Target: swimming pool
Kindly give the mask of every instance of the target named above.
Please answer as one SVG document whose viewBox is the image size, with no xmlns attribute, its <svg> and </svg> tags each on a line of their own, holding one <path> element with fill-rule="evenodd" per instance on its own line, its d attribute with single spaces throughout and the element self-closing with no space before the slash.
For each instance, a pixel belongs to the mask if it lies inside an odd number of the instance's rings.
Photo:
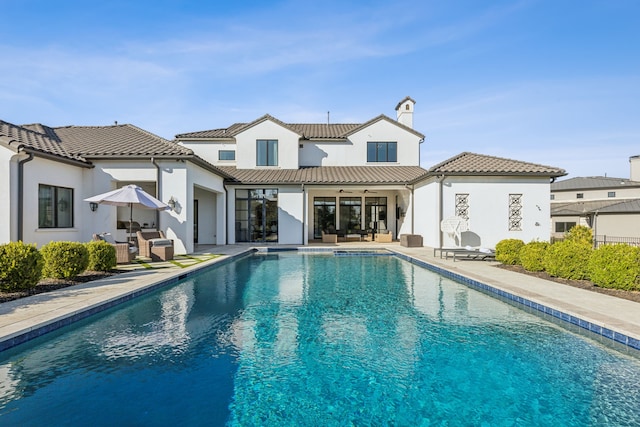
<svg viewBox="0 0 640 427">
<path fill-rule="evenodd" d="M 0 354 L 0 425 L 272 425 L 277 426 L 332 425 L 640 425 L 640 361 L 632 354 L 620 353 L 588 337 L 392 256 L 335 256 L 328 254 L 267 253 L 254 255 L 208 270 L 180 283 Z"/>
</svg>

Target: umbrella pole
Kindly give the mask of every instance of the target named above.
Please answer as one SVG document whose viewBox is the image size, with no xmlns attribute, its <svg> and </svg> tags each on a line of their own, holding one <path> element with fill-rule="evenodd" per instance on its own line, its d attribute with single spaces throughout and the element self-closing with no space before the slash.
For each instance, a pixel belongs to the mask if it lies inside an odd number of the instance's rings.
<svg viewBox="0 0 640 427">
<path fill-rule="evenodd" d="M 132 221 L 133 223 L 132 217 L 133 203 L 130 203 L 130 222 L 129 239 L 129 243 L 133 243 L 132 232 Z"/>
</svg>

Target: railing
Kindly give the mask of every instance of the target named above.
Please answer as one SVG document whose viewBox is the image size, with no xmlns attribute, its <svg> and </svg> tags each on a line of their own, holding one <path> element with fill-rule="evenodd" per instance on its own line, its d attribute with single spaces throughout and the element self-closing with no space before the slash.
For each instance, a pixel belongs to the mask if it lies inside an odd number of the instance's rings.
<svg viewBox="0 0 640 427">
<path fill-rule="evenodd" d="M 610 244 L 626 244 L 630 246 L 636 246 L 640 247 L 640 238 L 636 237 L 622 237 L 602 235 L 598 235 L 594 240 L 594 247 L 597 248 L 598 246 Z M 564 240 L 564 237 L 554 237 L 552 236 L 550 240 L 551 244 L 557 242 Z"/>
</svg>

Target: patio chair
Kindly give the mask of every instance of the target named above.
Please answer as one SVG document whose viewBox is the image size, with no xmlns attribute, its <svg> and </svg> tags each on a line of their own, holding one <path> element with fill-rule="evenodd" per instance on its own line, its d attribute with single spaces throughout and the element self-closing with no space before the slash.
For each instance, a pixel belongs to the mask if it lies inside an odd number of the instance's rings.
<svg viewBox="0 0 640 427">
<path fill-rule="evenodd" d="M 123 264 L 130 263 L 136 256 L 138 249 L 133 245 L 127 242 L 116 242 L 111 234 L 112 233 L 102 233 L 98 234 L 93 234 L 93 240 L 99 241 L 100 240 L 104 241 L 110 244 L 115 247 L 116 251 L 117 264 Z"/>
<path fill-rule="evenodd" d="M 138 231 L 137 234 L 138 245 L 140 249 L 140 255 L 146 257 L 150 258 L 154 261 L 165 261 L 173 259 L 174 249 L 173 240 L 167 239 L 163 231 L 145 231 L 147 232 Z"/>
<path fill-rule="evenodd" d="M 321 231 L 322 239 L 322 243 L 337 243 L 337 239 L 338 235 L 334 233 L 326 233 L 323 231 Z"/>
<path fill-rule="evenodd" d="M 390 230 L 388 230 L 384 232 L 379 232 L 375 234 L 375 242 L 382 243 L 391 243 L 392 241 L 392 234 Z"/>
</svg>

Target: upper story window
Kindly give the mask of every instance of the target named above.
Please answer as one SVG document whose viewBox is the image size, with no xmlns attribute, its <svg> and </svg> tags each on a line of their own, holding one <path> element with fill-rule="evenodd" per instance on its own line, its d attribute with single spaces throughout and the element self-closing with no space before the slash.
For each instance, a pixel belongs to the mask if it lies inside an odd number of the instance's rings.
<svg viewBox="0 0 640 427">
<path fill-rule="evenodd" d="M 221 150 L 217 153 L 219 153 L 219 160 L 231 160 L 231 161 L 235 160 L 235 151 L 233 150 Z"/>
<path fill-rule="evenodd" d="M 583 199 L 584 197 L 584 193 L 577 193 L 576 196 L 577 199 Z"/>
<path fill-rule="evenodd" d="M 608 197 L 610 198 L 614 198 L 616 197 L 616 193 L 615 191 L 612 191 L 608 192 Z"/>
<path fill-rule="evenodd" d="M 73 189 L 40 184 L 38 195 L 39 200 L 38 205 L 38 228 L 69 228 L 73 227 Z"/>
<path fill-rule="evenodd" d="M 257 147 L 256 166 L 278 166 L 278 140 L 257 140 Z"/>
<path fill-rule="evenodd" d="M 555 200 L 555 195 L 553 194 L 550 195 L 550 200 Z"/>
<path fill-rule="evenodd" d="M 397 162 L 397 142 L 367 142 L 367 162 Z"/>
</svg>

